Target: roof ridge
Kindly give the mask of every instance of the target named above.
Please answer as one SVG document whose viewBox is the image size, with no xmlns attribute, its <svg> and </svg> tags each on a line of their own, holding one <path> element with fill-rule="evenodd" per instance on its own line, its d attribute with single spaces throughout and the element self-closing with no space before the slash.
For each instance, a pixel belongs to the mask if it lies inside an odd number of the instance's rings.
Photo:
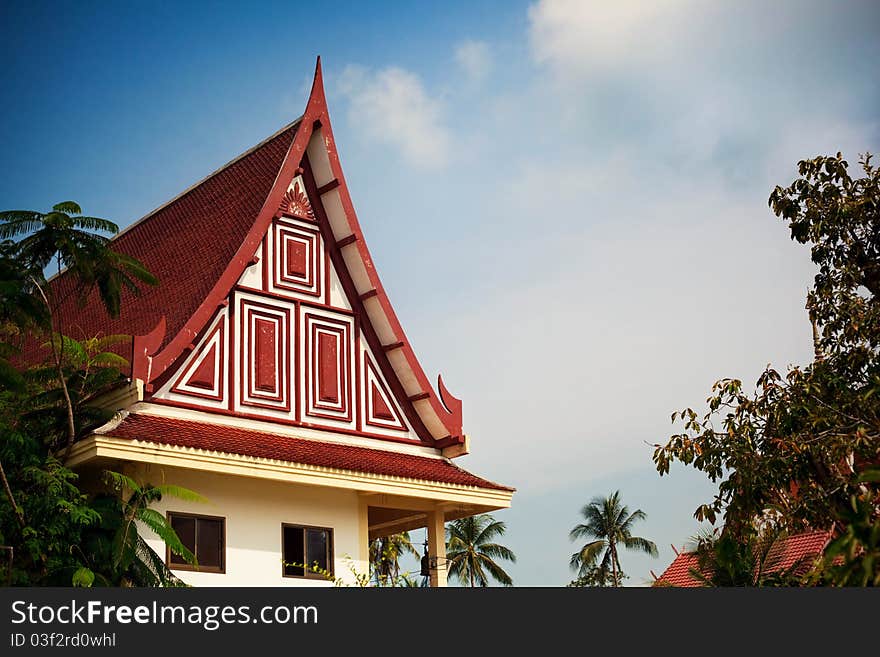
<svg viewBox="0 0 880 657">
<path fill-rule="evenodd" d="M 288 130 L 298 125 L 305 116 L 302 115 L 295 120 L 285 125 L 252 147 L 243 152 L 167 201 L 153 209 L 118 232 L 110 238 L 111 243 L 124 235 L 195 190 L 208 181 L 226 170 L 233 165 L 247 157 Z M 48 282 L 52 282 L 56 279 L 60 279 L 70 268 L 66 267 L 49 277 Z"/>
<path fill-rule="evenodd" d="M 112 242 L 131 230 L 162 210 L 179 200 L 228 168 L 254 152 L 283 133 L 299 124 L 305 115 L 301 116 L 281 128 L 258 143 L 232 159 L 211 173 L 196 182 L 169 200 L 160 205 L 127 226 L 111 238 Z"/>
</svg>

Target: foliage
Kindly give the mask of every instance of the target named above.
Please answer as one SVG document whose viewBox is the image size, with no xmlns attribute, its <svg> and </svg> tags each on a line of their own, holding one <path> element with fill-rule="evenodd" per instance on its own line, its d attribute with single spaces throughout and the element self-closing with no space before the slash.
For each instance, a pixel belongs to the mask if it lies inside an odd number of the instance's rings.
<svg viewBox="0 0 880 657">
<path fill-rule="evenodd" d="M 20 327 L 26 325 L 30 332 L 40 332 L 48 334 L 56 380 L 66 411 L 66 459 L 77 437 L 74 403 L 70 396 L 64 369 L 66 344 L 59 309 L 71 293 L 82 306 L 95 289 L 108 314 L 115 319 L 120 313 L 122 289 L 138 294 L 138 282 L 156 286 L 157 280 L 136 258 L 114 251 L 109 245 L 109 238 L 99 232 L 116 233 L 119 227 L 107 220 L 82 215 L 82 210 L 75 202 L 67 201 L 55 205 L 49 213 L 16 210 L 0 212 L 0 239 L 6 240 L 3 253 L 14 263 L 10 292 L 30 296 L 35 306 L 42 304 L 39 311 L 22 318 L 22 312 L 6 307 L 2 314 L 15 314 L 20 321 L 12 323 Z M 56 266 L 55 274 L 61 275 L 62 269 L 67 269 L 68 277 L 55 285 L 50 285 L 45 276 L 46 269 L 53 261 Z M 67 294 L 56 295 L 59 288 Z"/>
<path fill-rule="evenodd" d="M 505 534 L 506 526 L 504 522 L 495 520 L 489 513 L 453 520 L 447 526 L 446 549 L 447 553 L 448 575 L 472 587 L 476 585 L 487 587 L 490 577 L 505 586 L 513 586 L 513 581 L 496 560 L 505 560 L 516 563 L 516 556 L 508 547 L 490 541 Z"/>
<path fill-rule="evenodd" d="M 76 555 L 72 553 L 71 546 L 79 545 L 84 530 L 99 520 L 99 514 L 90 504 L 87 495 L 78 488 L 78 476 L 45 451 L 45 447 L 25 433 L 11 427 L 0 412 L 0 460 L 5 466 L 4 484 L 9 487 L 4 503 L 0 503 L 0 544 L 14 547 L 14 557 L 11 573 L 5 573 L 12 585 L 69 585 L 71 574 L 81 565 Z M 9 502 L 10 497 L 15 500 L 15 507 Z"/>
<path fill-rule="evenodd" d="M 656 556 L 657 549 L 654 543 L 645 538 L 632 536 L 632 527 L 635 522 L 646 518 L 645 513 L 640 509 L 630 513 L 629 508 L 620 502 L 620 492 L 616 492 L 605 498 L 596 497 L 580 510 L 585 522 L 574 526 L 569 535 L 570 540 L 585 538 L 592 539 L 573 554 L 570 560 L 570 567 L 578 572 L 578 580 L 588 578 L 591 573 L 598 573 L 602 581 L 606 581 L 610 572 L 612 586 L 620 586 L 622 572 L 620 566 L 618 546 Z"/>
<path fill-rule="evenodd" d="M 826 549 L 821 569 L 817 573 L 813 581 L 833 586 L 880 586 L 880 520 L 877 516 L 878 501 L 875 493 L 871 492 L 863 496 L 851 495 L 850 506 L 842 516 L 844 530 Z M 870 474 L 876 482 L 876 470 Z"/>
<path fill-rule="evenodd" d="M 100 396 L 126 381 L 120 370 L 127 367 L 127 360 L 110 350 L 114 345 L 129 341 L 131 337 L 123 335 L 113 335 L 79 341 L 55 334 L 51 339 L 57 346 L 57 353 L 62 354 L 61 368 L 67 392 L 66 398 L 61 387 L 56 385 L 56 368 L 53 364 L 34 367 L 22 373 L 26 380 L 33 383 L 32 390 L 23 419 L 41 427 L 40 432 L 44 439 L 54 449 L 64 446 L 67 436 L 68 399 L 72 406 L 74 418 L 75 438 L 79 439 L 112 418 L 114 413 L 100 406 Z M 49 348 L 48 341 L 43 348 Z"/>
<path fill-rule="evenodd" d="M 697 556 L 698 568 L 690 569 L 691 577 L 709 587 L 774 587 L 799 585 L 813 565 L 807 560 L 797 561 L 784 570 L 774 569 L 770 558 L 775 544 L 787 536 L 784 532 L 772 527 L 751 535 L 745 540 L 737 540 L 728 532 L 720 532 L 716 529 L 706 532 L 694 538 L 694 550 Z"/>
<path fill-rule="evenodd" d="M 20 238 L 16 245 L 16 256 L 33 285 L 41 289 L 53 313 L 62 299 L 50 299 L 52 293 L 44 276 L 45 269 L 54 262 L 58 274 L 63 268 L 74 272 L 78 297 L 83 302 L 95 287 L 109 315 L 119 316 L 121 291 L 125 288 L 132 293 L 138 293 L 138 282 L 154 285 L 159 281 L 135 258 L 112 250 L 109 246 L 109 238 L 99 233 L 115 234 L 119 230 L 117 225 L 107 220 L 83 215 L 80 206 L 71 200 L 54 205 L 49 213 L 28 210 L 0 212 L 0 239 Z"/>
<path fill-rule="evenodd" d="M 408 554 L 418 558 L 419 554 L 412 543 L 409 532 L 403 532 L 375 539 L 370 542 L 369 555 L 371 576 L 377 586 L 394 586 L 401 578 L 400 566 L 399 562 L 400 558 Z"/>
<path fill-rule="evenodd" d="M 183 487 L 165 484 L 156 486 L 149 484 L 142 485 L 130 477 L 113 471 L 106 471 L 105 475 L 112 494 L 99 495 L 92 504 L 101 513 L 101 522 L 84 533 L 81 555 L 85 565 L 79 572 L 80 577 L 88 577 L 104 586 L 183 586 L 182 582 L 169 569 L 162 558 L 147 544 L 139 529 L 139 523 L 161 538 L 172 552 L 182 557 L 189 564 L 198 567 L 196 557 L 180 540 L 167 518 L 149 506 L 167 496 L 193 502 L 205 502 L 201 496 Z"/>
<path fill-rule="evenodd" d="M 864 528 L 877 523 L 876 482 L 860 482 L 861 473 L 880 464 L 880 211 L 880 173 L 867 154 L 860 161 L 863 177 L 852 177 L 840 153 L 798 163 L 799 176 L 788 188 L 776 187 L 768 200 L 774 213 L 788 223 L 792 240 L 811 246 L 811 257 L 818 269 L 805 303 L 813 329 L 815 358 L 810 365 L 791 367 L 785 376 L 769 366 L 758 379 L 755 391 L 749 394 L 738 379 L 723 379 L 714 384 L 706 412 L 700 414 L 690 408 L 672 414 L 673 422 L 680 421 L 684 429 L 654 450 L 654 463 L 662 476 L 675 460 L 700 470 L 719 485 L 717 496 L 696 508 L 695 518 L 715 523 L 720 517 L 733 540 L 746 541 L 770 526 L 797 532 L 807 528 L 833 529 L 846 534 L 854 521 L 852 509 L 859 507 Z M 871 549 L 843 551 L 854 561 L 866 558 Z M 870 566 L 877 574 L 880 562 Z"/>
<path fill-rule="evenodd" d="M 349 571 L 352 575 L 354 585 L 350 584 L 345 578 L 336 576 L 330 571 L 320 567 L 317 563 L 307 564 L 299 562 L 288 562 L 282 561 L 283 566 L 289 567 L 302 568 L 312 573 L 317 574 L 338 587 L 346 587 L 353 586 L 361 588 L 374 587 L 396 587 L 411 588 L 423 586 L 412 573 L 404 572 L 399 572 L 384 579 L 376 579 L 374 574 L 359 572 L 350 557 L 346 555 L 344 559 L 347 563 Z"/>
<path fill-rule="evenodd" d="M 111 348 L 124 336 L 111 336 L 79 342 L 65 336 L 57 308 L 71 296 L 82 303 L 94 289 L 111 317 L 118 316 L 122 291 L 137 292 L 138 283 L 156 284 L 156 280 L 137 260 L 111 250 L 108 237 L 92 231 L 115 233 L 118 229 L 112 222 L 82 215 L 78 205 L 64 201 L 45 214 L 32 211 L 8 211 L 0 213 L 0 480 L 3 496 L 0 505 L 0 543 L 14 547 L 14 557 L 9 582 L 19 585 L 90 585 L 97 581 L 149 582 L 149 578 L 129 571 L 140 568 L 126 548 L 121 558 L 97 564 L 83 547 L 98 532 L 126 518 L 133 501 L 107 497 L 92 500 L 80 487 L 78 475 L 63 465 L 75 440 L 111 418 L 95 401 L 105 392 L 123 380 L 119 370 L 127 364 Z M 48 364 L 27 370 L 19 360 L 23 346 L 31 345 L 27 356 L 32 359 L 34 346 L 42 343 L 50 353 Z M 49 285 L 45 269 L 54 262 L 56 274 L 66 267 L 67 275 L 57 284 Z M 134 552 L 145 560 L 152 557 L 136 547 Z M 63 456 L 54 449 L 66 444 Z"/>
<path fill-rule="evenodd" d="M 579 565 L 579 575 L 576 579 L 569 582 L 566 586 L 568 588 L 576 588 L 611 587 L 615 585 L 613 573 L 607 570 L 603 570 L 600 565 Z M 618 569 L 617 579 L 622 582 L 630 577 Z"/>
</svg>

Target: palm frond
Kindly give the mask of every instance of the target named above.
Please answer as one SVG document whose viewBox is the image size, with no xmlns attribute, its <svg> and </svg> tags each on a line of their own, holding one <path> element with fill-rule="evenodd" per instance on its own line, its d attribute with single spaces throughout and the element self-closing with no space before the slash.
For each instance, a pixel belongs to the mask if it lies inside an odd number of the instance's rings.
<svg viewBox="0 0 880 657">
<path fill-rule="evenodd" d="M 170 550 L 174 553 L 182 557 L 190 564 L 196 566 L 198 565 L 195 556 L 182 542 L 166 518 L 160 513 L 152 509 L 146 508 L 140 510 L 138 514 L 138 519 L 164 541 Z"/>
<path fill-rule="evenodd" d="M 604 539 L 600 539 L 586 544 L 575 554 L 579 557 L 576 566 L 579 567 L 583 564 L 588 564 L 592 565 L 597 560 L 599 555 L 607 545 L 607 541 Z"/>
<path fill-rule="evenodd" d="M 510 561 L 514 563 L 516 562 L 516 557 L 512 550 L 504 546 L 497 544 L 484 544 L 480 546 L 482 553 L 494 559 L 501 559 Z"/>
<path fill-rule="evenodd" d="M 578 524 L 569 532 L 569 540 L 575 540 L 579 538 L 589 537 L 590 538 L 603 535 L 605 533 L 600 529 L 595 527 L 591 524 Z"/>
<path fill-rule="evenodd" d="M 53 206 L 52 209 L 54 212 L 67 214 L 70 215 L 76 215 L 81 214 L 82 210 L 80 206 L 75 201 L 63 201 Z"/>
<path fill-rule="evenodd" d="M 102 352 L 91 358 L 92 365 L 104 368 L 111 368 L 122 369 L 128 366 L 128 360 L 117 354 L 110 352 Z"/>
<path fill-rule="evenodd" d="M 485 560 L 481 560 L 484 567 L 492 577 L 494 579 L 503 585 L 508 587 L 513 586 L 513 581 L 509 574 L 495 562 L 486 558 Z"/>
<path fill-rule="evenodd" d="M 478 526 L 479 533 L 475 539 L 475 544 L 480 545 L 496 536 L 500 536 L 504 534 L 506 530 L 505 522 L 494 520 Z"/>
<path fill-rule="evenodd" d="M 655 557 L 658 555 L 656 544 L 647 539 L 640 537 L 633 537 L 629 536 L 624 538 L 622 541 L 623 545 L 628 549 L 640 551 Z"/>
<path fill-rule="evenodd" d="M 483 560 L 479 558 L 468 559 L 468 564 L 469 576 L 471 572 L 476 582 L 480 587 L 484 587 L 488 586 L 488 580 L 485 572 L 483 568 Z"/>
<path fill-rule="evenodd" d="M 181 500 L 202 503 L 208 503 L 208 499 L 194 491 L 181 486 L 170 484 L 162 484 L 155 487 L 160 495 L 174 497 Z"/>
<path fill-rule="evenodd" d="M 94 338 L 90 342 L 90 348 L 95 352 L 105 352 L 108 348 L 119 344 L 128 343 L 132 340 L 132 336 L 127 334 L 113 334 Z"/>
<path fill-rule="evenodd" d="M 646 519 L 646 514 L 640 508 L 627 516 L 621 525 L 621 530 L 624 534 L 628 534 L 632 525 L 637 521 Z M 624 507 L 624 510 L 628 512 L 628 507 Z"/>
<path fill-rule="evenodd" d="M 86 216 L 77 216 L 73 218 L 74 224 L 77 228 L 88 230 L 99 231 L 115 234 L 119 232 L 119 226 L 111 221 L 101 218 Z"/>
<path fill-rule="evenodd" d="M 0 212 L 0 239 L 10 239 L 23 234 L 30 233 L 40 228 L 42 224 L 42 214 L 34 211 L 13 210 L 9 211 Z"/>
<path fill-rule="evenodd" d="M 105 470 L 104 475 L 110 485 L 117 489 L 127 488 L 133 491 L 138 491 L 142 488 L 135 480 L 128 476 L 121 473 L 110 470 Z"/>
</svg>

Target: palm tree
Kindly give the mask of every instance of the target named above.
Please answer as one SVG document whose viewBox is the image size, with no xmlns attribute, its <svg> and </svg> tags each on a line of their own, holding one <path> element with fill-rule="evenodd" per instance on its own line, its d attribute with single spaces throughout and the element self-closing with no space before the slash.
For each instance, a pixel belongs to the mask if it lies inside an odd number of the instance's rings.
<svg viewBox="0 0 880 657">
<path fill-rule="evenodd" d="M 401 577 L 399 561 L 402 556 L 409 554 L 415 557 L 419 556 L 417 549 L 412 544 L 409 532 L 404 532 L 375 539 L 370 543 L 369 556 L 371 569 L 375 583 L 379 586 L 395 585 L 399 582 Z"/>
<path fill-rule="evenodd" d="M 599 561 L 599 555 L 605 550 L 598 567 L 601 572 L 611 571 L 613 585 L 617 588 L 620 584 L 620 566 L 618 550 L 619 544 L 627 549 L 640 551 L 656 557 L 657 549 L 653 542 L 644 538 L 632 536 L 631 529 L 636 520 L 645 520 L 646 514 L 640 509 L 630 513 L 628 507 L 621 505 L 619 490 L 605 498 L 596 497 L 580 511 L 586 522 L 576 525 L 569 534 L 570 541 L 582 538 L 592 539 L 570 558 L 570 566 L 574 569 L 586 572 Z"/>
<path fill-rule="evenodd" d="M 19 260 L 30 274 L 35 277 L 34 284 L 40 284 L 43 273 L 50 264 L 55 263 L 55 275 L 68 268 L 75 276 L 79 287 L 77 292 L 88 295 L 94 287 L 98 288 L 101 299 L 111 317 L 118 317 L 120 294 L 123 286 L 136 293 L 138 289 L 135 279 L 155 286 L 156 280 L 139 261 L 132 257 L 112 250 L 109 246 L 110 238 L 93 231 L 115 234 L 120 230 L 114 222 L 95 217 L 83 216 L 80 206 L 71 200 L 54 205 L 50 213 L 29 210 L 0 212 L 0 239 L 12 239 L 25 235 L 17 244 L 17 253 Z"/>
<path fill-rule="evenodd" d="M 513 586 L 512 579 L 495 560 L 500 559 L 516 562 L 515 554 L 507 547 L 489 541 L 504 534 L 506 530 L 506 523 L 495 520 L 489 513 L 453 520 L 447 527 L 447 554 L 448 574 L 473 587 L 477 584 L 482 587 L 488 586 L 488 575 L 505 586 Z"/>
<path fill-rule="evenodd" d="M 105 586 L 178 586 L 183 584 L 170 570 L 162 557 L 155 553 L 139 532 L 139 523 L 158 535 L 173 553 L 182 557 L 191 565 L 198 566 L 195 556 L 181 541 L 166 517 L 149 506 L 167 496 L 189 501 L 205 502 L 204 498 L 191 490 L 175 485 L 141 485 L 132 478 L 117 472 L 105 471 L 110 486 L 119 494 L 98 497 L 92 506 L 101 513 L 101 523 L 86 534 L 82 552 L 90 567 L 79 569 L 73 579 L 88 587 L 96 580 Z M 128 496 L 121 494 L 127 489 Z"/>
<path fill-rule="evenodd" d="M 63 334 L 56 311 L 64 299 L 56 299 L 45 276 L 47 267 L 54 262 L 56 275 L 65 269 L 73 276 L 75 294 L 83 302 L 95 287 L 109 315 L 114 318 L 119 315 L 122 288 L 138 293 L 138 282 L 154 285 L 159 281 L 135 258 L 112 250 L 109 245 L 110 238 L 93 231 L 115 234 L 119 230 L 117 225 L 105 219 L 83 216 L 80 206 L 71 200 L 54 205 L 50 213 L 16 210 L 0 212 L 0 240 L 20 239 L 9 250 L 16 261 L 21 265 L 33 296 L 42 302 L 46 311 L 40 323 L 53 336 L 49 341 L 58 381 L 67 409 L 67 451 L 68 455 L 76 438 L 75 413 L 63 372 L 64 354 L 64 341 L 57 337 Z"/>
</svg>

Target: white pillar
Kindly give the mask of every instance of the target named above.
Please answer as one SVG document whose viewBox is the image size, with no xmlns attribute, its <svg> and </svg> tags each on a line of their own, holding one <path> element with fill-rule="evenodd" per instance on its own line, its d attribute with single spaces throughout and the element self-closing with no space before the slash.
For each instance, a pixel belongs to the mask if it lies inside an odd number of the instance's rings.
<svg viewBox="0 0 880 657">
<path fill-rule="evenodd" d="M 428 551 L 433 564 L 436 560 L 437 569 L 431 568 L 430 583 L 432 587 L 447 587 L 447 573 L 444 513 L 442 509 L 427 512 Z"/>
</svg>

